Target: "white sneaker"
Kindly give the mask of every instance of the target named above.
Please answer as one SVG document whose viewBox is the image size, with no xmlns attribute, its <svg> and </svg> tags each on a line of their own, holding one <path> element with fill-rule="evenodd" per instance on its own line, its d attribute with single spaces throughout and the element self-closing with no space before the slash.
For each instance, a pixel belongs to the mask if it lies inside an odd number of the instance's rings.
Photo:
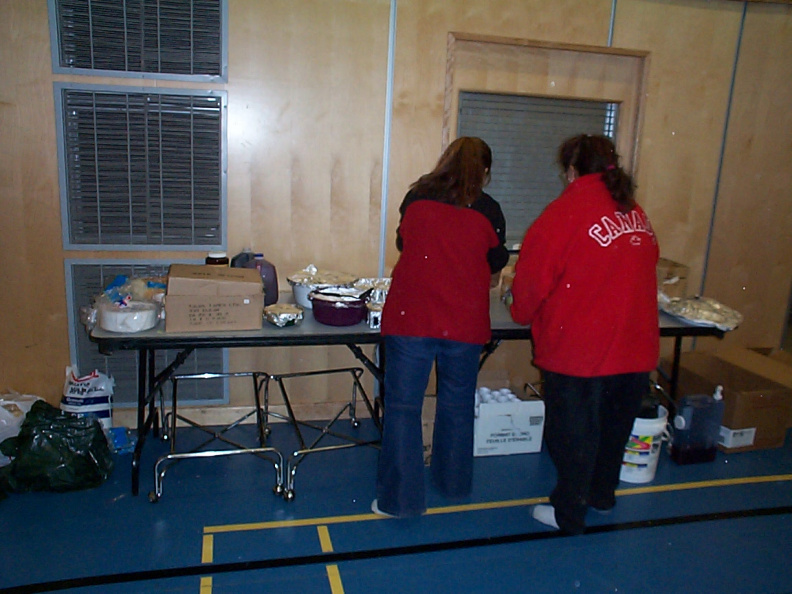
<svg viewBox="0 0 792 594">
<path fill-rule="evenodd" d="M 397 516 L 383 511 L 379 509 L 378 504 L 378 500 L 374 499 L 371 504 L 371 510 L 374 514 L 379 515 L 385 517 L 393 518 Z"/>
<path fill-rule="evenodd" d="M 535 505 L 532 511 L 532 517 L 539 522 L 555 529 L 559 529 L 559 527 L 556 520 L 554 507 L 551 505 Z"/>
</svg>

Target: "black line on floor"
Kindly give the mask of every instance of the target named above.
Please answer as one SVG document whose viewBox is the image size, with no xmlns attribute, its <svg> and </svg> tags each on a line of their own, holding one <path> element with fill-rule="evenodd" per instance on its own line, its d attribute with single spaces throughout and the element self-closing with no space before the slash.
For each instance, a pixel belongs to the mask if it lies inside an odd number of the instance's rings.
<svg viewBox="0 0 792 594">
<path fill-rule="evenodd" d="M 441 552 L 480 547 L 504 545 L 569 537 L 557 531 L 544 531 L 434 543 L 430 543 L 359 551 L 326 553 L 322 554 L 238 562 L 187 566 L 176 568 L 138 571 L 58 580 L 0 589 L 0 594 L 23 594 L 64 590 L 75 588 L 196 576 L 208 576 L 226 573 L 310 565 L 335 563 Z M 588 527 L 585 535 L 695 523 L 792 514 L 792 505 L 772 508 L 719 512 Z"/>
</svg>

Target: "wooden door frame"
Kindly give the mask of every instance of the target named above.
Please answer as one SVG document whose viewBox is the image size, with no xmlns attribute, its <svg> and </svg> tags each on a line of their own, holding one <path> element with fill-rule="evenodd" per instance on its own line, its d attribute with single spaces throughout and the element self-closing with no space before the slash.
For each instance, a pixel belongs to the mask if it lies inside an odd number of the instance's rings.
<svg viewBox="0 0 792 594">
<path fill-rule="evenodd" d="M 635 176 L 637 172 L 641 128 L 648 77 L 649 53 L 644 51 L 594 46 L 554 43 L 533 40 L 449 32 L 447 39 L 447 55 L 442 130 L 442 149 L 446 148 L 451 141 L 457 126 L 459 91 L 465 91 L 527 95 L 568 99 L 580 99 L 619 103 L 622 109 L 627 106 L 628 119 L 619 118 L 616 137 L 617 149 L 621 156 L 624 167 Z M 542 89 L 537 88 L 536 79 L 532 84 L 533 88 L 504 84 L 496 80 L 477 85 L 483 88 L 473 88 L 459 73 L 470 64 L 463 63 L 462 48 L 469 50 L 484 63 L 488 60 L 498 63 L 498 52 L 508 52 L 518 60 L 531 60 L 532 56 L 539 56 L 549 61 L 570 65 L 571 76 L 560 71 L 554 74 L 563 77 L 563 83 L 555 93 L 556 81 L 551 79 L 554 73 L 549 73 Z M 624 79 L 613 85 L 622 87 L 621 93 L 616 89 L 603 90 L 600 94 L 592 88 L 577 92 L 574 75 L 577 64 L 587 64 L 593 60 L 611 62 L 608 68 Z"/>
</svg>

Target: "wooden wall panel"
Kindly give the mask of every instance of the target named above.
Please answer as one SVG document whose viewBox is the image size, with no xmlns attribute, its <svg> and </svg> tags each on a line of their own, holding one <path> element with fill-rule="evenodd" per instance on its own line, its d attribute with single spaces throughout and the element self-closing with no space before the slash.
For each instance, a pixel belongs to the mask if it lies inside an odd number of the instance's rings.
<svg viewBox="0 0 792 594">
<path fill-rule="evenodd" d="M 0 199 L 3 215 L 0 224 L 0 280 L 0 388 L 35 394 L 56 402 L 62 392 L 65 368 L 68 364 L 67 320 L 58 189 L 51 63 L 46 1 L 27 2 L 16 0 L 0 3 L 0 54 L 3 58 L 0 80 Z"/>
<path fill-rule="evenodd" d="M 238 0 L 231 2 L 229 60 L 229 250 L 232 254 L 249 245 L 276 264 L 281 289 L 288 290 L 287 275 L 312 264 L 324 269 L 343 270 L 362 276 L 376 276 L 378 265 L 382 155 L 384 131 L 389 2 L 385 0 L 367 2 L 314 0 L 289 1 Z M 230 365 L 237 369 L 253 368 L 279 373 L 344 366 L 356 363 L 347 349 L 335 348 L 230 351 Z M 328 378 L 313 378 L 310 391 L 319 401 L 338 392 Z M 231 403 L 241 402 L 246 395 L 232 392 Z"/>
<path fill-rule="evenodd" d="M 389 1 L 364 2 L 315 0 L 283 1 L 237 0 L 231 3 L 229 62 L 229 195 L 230 213 L 229 246 L 232 253 L 248 245 L 264 253 L 278 268 L 284 289 L 286 275 L 312 263 L 324 268 L 343 269 L 368 277 L 377 271 L 381 169 L 384 126 Z"/>
<path fill-rule="evenodd" d="M 647 2 L 643 0 L 622 0 L 617 6 L 614 45 L 649 50 L 651 63 L 647 86 L 640 152 L 640 166 L 637 172 L 637 199 L 647 211 L 659 240 L 661 255 L 690 266 L 688 286 L 692 295 L 698 293 L 702 277 L 724 128 L 741 14 L 739 5 L 727 2 L 702 2 L 695 0 L 672 2 Z M 663 341 L 663 355 L 670 354 L 670 345 Z M 687 340 L 684 348 L 691 348 L 695 342 Z"/>
<path fill-rule="evenodd" d="M 2 292 L 3 309 L 19 315 L 4 318 L 2 386 L 36 393 L 55 403 L 59 398 L 64 370 L 70 359 L 68 339 L 63 260 L 68 257 L 151 258 L 152 252 L 67 252 L 62 251 L 52 88 L 53 80 L 114 84 L 227 89 L 228 93 L 228 248 L 232 255 L 247 245 L 261 251 L 278 267 L 281 288 L 288 290 L 287 275 L 311 263 L 326 268 L 344 268 L 363 276 L 374 276 L 378 260 L 389 6 L 388 0 L 230 1 L 229 81 L 221 85 L 52 75 L 46 0 L 16 0 L 0 4 L 0 54 L 8 57 L 0 86 L 5 158 L 2 167 L 3 210 L 20 215 L 0 236 L 7 251 L 18 256 L 3 263 L 3 280 L 14 278 L 19 290 Z M 314 349 L 299 353 L 286 350 L 277 357 L 278 367 L 256 366 L 277 372 L 324 367 L 340 359 L 349 366 L 349 353 L 342 349 Z M 231 351 L 231 368 L 242 369 L 250 358 L 260 359 L 262 355 Z M 152 256 L 168 261 L 176 257 L 203 257 L 204 253 L 162 252 Z M 23 297 L 46 293 L 46 304 Z M 232 392 L 231 404 L 247 397 Z"/>
<path fill-rule="evenodd" d="M 647 90 L 645 118 L 641 142 L 641 166 L 638 172 L 638 200 L 647 210 L 659 239 L 662 255 L 692 267 L 687 285 L 697 292 L 700 284 L 728 101 L 730 83 L 740 19 L 739 6 L 730 3 L 672 2 L 647 3 L 641 0 L 626 0 L 618 4 L 615 44 L 626 47 L 639 47 L 651 50 L 651 67 Z"/>
<path fill-rule="evenodd" d="M 729 337 L 730 342 L 753 347 L 780 347 L 792 286 L 792 109 L 792 6 L 751 5 L 748 9 L 742 39 L 719 190 L 717 196 L 714 228 L 705 285 L 705 294 L 713 294 L 726 303 L 732 304 L 746 317 L 743 326 Z"/>
<path fill-rule="evenodd" d="M 733 335 L 763 345 L 777 336 L 789 289 L 790 155 L 790 9 L 788 5 L 695 0 L 622 0 L 615 5 L 613 46 L 649 52 L 651 58 L 640 147 L 639 198 L 651 215 L 664 255 L 692 266 L 691 287 L 701 284 L 713 208 L 718 204 L 705 290 L 747 312 L 746 326 Z M 230 0 L 229 82 L 215 87 L 229 90 L 229 148 L 228 171 L 229 252 L 250 245 L 265 252 L 278 267 L 282 282 L 289 273 L 310 263 L 371 275 L 377 270 L 390 0 Z M 0 387 L 38 394 L 57 402 L 69 353 L 63 260 L 78 255 L 62 251 L 52 91 L 52 81 L 76 78 L 52 75 L 46 0 L 3 0 L 0 4 L 0 157 L 0 201 L 5 215 L 0 222 L 1 278 Z M 394 242 L 398 206 L 410 183 L 433 166 L 441 150 L 448 32 L 607 47 L 613 2 L 609 0 L 399 0 L 386 232 L 386 268 L 396 261 Z M 296 349 L 232 354 L 233 368 L 272 366 L 274 372 L 354 363 L 345 349 Z M 723 144 L 734 59 L 744 7 L 748 9 L 728 136 Z M 519 365 L 518 357 L 503 353 L 504 366 Z M 486 75 L 505 84 L 509 73 Z M 721 150 L 725 149 L 723 175 L 718 179 Z M 107 79 L 112 83 L 140 85 L 140 81 Z M 123 257 L 146 257 L 143 253 L 124 253 Z M 156 254 L 167 261 L 176 254 Z"/>
</svg>

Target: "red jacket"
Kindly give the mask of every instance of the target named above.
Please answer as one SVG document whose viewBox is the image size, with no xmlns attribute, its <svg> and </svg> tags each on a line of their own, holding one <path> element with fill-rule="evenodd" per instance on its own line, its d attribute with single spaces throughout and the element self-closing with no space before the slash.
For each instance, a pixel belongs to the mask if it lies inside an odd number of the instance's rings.
<svg viewBox="0 0 792 594">
<path fill-rule="evenodd" d="M 446 339 L 475 344 L 485 344 L 491 337 L 489 310 L 489 286 L 491 274 L 487 253 L 501 243 L 492 224 L 485 215 L 471 208 L 464 208 L 432 200 L 424 199 L 413 202 L 406 208 L 399 227 L 403 250 L 393 271 L 391 283 L 383 311 L 381 329 L 382 335 L 392 335 Z"/>
<path fill-rule="evenodd" d="M 653 370 L 657 365 L 659 354 L 659 338 L 656 275 L 659 248 L 648 218 L 640 206 L 626 214 L 620 213 L 598 173 L 576 179 L 545 210 L 526 232 L 515 270 L 511 311 L 515 322 L 531 325 L 534 347 L 534 365 L 544 370 L 580 377 L 592 377 Z"/>
</svg>

